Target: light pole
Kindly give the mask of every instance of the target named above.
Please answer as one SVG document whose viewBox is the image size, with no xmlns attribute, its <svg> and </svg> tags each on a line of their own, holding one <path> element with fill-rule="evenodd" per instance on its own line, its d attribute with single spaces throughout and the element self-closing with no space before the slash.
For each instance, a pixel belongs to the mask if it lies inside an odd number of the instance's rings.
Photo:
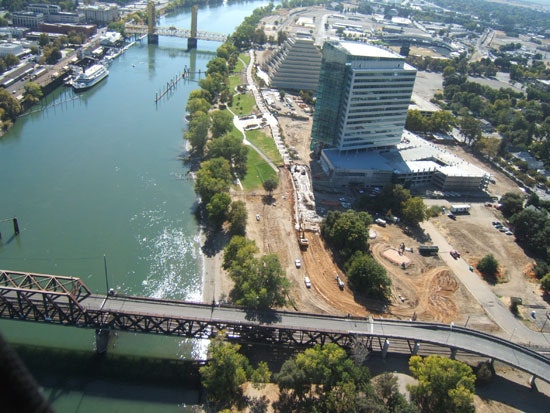
<svg viewBox="0 0 550 413">
<path fill-rule="evenodd" d="M 540 331 L 543 332 L 544 329 L 547 321 L 550 319 L 550 312 L 547 312 L 546 314 L 546 318 Z"/>
</svg>

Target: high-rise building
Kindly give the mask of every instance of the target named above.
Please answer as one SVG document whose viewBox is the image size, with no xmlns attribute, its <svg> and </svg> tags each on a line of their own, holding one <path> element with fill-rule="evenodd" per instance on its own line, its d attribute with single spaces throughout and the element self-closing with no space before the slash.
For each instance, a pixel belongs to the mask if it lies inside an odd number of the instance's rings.
<svg viewBox="0 0 550 413">
<path fill-rule="evenodd" d="M 416 69 L 406 63 L 404 57 L 390 50 L 363 43 L 341 41 L 343 42 L 325 42 L 322 52 L 322 59 L 312 131 L 312 140 L 323 143 L 325 147 L 336 148 L 339 152 L 362 151 L 377 148 L 393 147 L 400 143 L 415 80 Z"/>
</svg>

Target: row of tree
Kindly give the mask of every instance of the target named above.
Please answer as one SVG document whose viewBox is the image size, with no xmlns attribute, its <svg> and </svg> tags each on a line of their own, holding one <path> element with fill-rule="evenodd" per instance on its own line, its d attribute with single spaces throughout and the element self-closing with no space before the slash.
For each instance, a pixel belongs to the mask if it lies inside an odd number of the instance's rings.
<svg viewBox="0 0 550 413">
<path fill-rule="evenodd" d="M 209 350 L 209 361 L 200 370 L 202 384 L 207 390 L 207 398 L 220 411 L 229 412 L 234 405 L 240 408 L 257 406 L 258 411 L 266 411 L 269 405 L 266 399 L 251 400 L 243 398 L 243 384 L 249 380 L 254 387 L 261 388 L 271 381 L 278 386 L 279 398 L 271 407 L 276 411 L 295 412 L 320 412 L 342 413 L 347 412 L 406 413 L 475 412 L 473 401 L 476 378 L 472 368 L 462 362 L 432 355 L 427 357 L 414 356 L 409 359 L 409 370 L 418 383 L 407 385 L 411 400 L 409 401 L 400 393 L 397 377 L 391 373 L 383 373 L 372 380 L 369 370 L 361 361 L 350 358 L 343 349 L 334 344 L 318 345 L 297 354 L 284 362 L 278 373 L 272 374 L 267 364 L 261 361 L 254 369 L 246 357 L 239 352 L 241 346 L 223 341 L 223 335 L 219 335 L 212 343 Z"/>
<path fill-rule="evenodd" d="M 524 199 L 521 195 L 514 193 L 506 193 L 501 198 L 500 202 L 503 215 L 508 218 L 513 230 L 516 240 L 536 257 L 535 275 L 541 280 L 541 286 L 546 293 L 550 293 L 550 201 L 544 201 L 540 200 L 536 193 L 531 194 L 524 206 Z"/>
</svg>

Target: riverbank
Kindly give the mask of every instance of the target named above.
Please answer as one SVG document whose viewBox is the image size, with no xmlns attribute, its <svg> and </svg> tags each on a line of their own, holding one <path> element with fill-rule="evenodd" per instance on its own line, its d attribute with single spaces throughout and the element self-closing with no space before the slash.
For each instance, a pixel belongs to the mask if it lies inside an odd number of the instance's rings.
<svg viewBox="0 0 550 413">
<path fill-rule="evenodd" d="M 202 261 L 201 265 L 202 269 L 202 298 L 203 302 L 208 303 L 216 302 L 217 303 L 225 301 L 229 294 L 234 284 L 222 266 L 223 260 L 223 247 L 226 243 L 224 234 L 216 234 L 213 240 L 202 227 L 200 232 L 201 251 Z"/>
</svg>

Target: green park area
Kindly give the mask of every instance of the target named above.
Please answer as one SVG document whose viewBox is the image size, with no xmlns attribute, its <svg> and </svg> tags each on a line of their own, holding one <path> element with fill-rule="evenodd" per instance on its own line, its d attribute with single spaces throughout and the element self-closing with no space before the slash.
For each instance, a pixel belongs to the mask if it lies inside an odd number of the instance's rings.
<svg viewBox="0 0 550 413">
<path fill-rule="evenodd" d="M 245 177 L 242 181 L 243 188 L 248 191 L 261 189 L 263 182 L 269 179 L 278 180 L 277 173 L 257 152 L 252 149 L 250 149 L 248 153 L 247 166 L 247 172 Z"/>
<path fill-rule="evenodd" d="M 269 136 L 259 130 L 252 130 L 246 132 L 246 139 L 250 142 L 266 155 L 274 164 L 278 166 L 282 165 L 283 161 L 281 156 L 277 148 L 274 140 Z"/>
</svg>

